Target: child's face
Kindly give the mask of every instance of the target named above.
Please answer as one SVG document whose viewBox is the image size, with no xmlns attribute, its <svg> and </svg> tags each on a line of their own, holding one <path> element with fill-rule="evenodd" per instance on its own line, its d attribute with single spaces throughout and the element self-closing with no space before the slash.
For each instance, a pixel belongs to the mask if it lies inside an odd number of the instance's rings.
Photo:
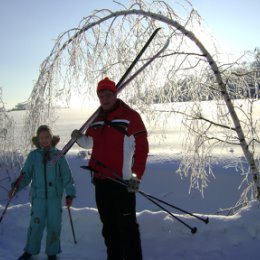
<svg viewBox="0 0 260 260">
<path fill-rule="evenodd" d="M 42 131 L 44 132 L 40 132 L 39 135 L 39 142 L 41 147 L 43 148 L 47 148 L 51 146 L 52 138 L 51 134 L 47 131 Z"/>
</svg>

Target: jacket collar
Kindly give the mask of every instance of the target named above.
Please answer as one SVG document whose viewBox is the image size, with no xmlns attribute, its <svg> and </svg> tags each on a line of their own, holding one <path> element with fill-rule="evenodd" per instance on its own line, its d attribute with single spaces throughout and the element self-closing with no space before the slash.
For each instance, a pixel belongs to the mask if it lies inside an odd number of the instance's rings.
<svg viewBox="0 0 260 260">
<path fill-rule="evenodd" d="M 48 152 L 52 152 L 58 149 L 55 147 L 44 148 L 40 147 L 41 148 L 36 149 L 42 153 L 44 153 L 48 151 Z"/>
</svg>

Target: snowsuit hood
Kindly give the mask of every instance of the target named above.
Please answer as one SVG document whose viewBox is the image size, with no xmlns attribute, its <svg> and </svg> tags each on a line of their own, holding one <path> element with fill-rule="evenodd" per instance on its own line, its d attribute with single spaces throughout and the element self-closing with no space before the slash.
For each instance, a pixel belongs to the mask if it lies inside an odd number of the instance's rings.
<svg viewBox="0 0 260 260">
<path fill-rule="evenodd" d="M 60 141 L 60 137 L 57 135 L 53 135 L 52 137 L 52 141 L 51 145 L 52 147 L 56 147 L 56 146 L 59 142 Z M 33 145 L 34 145 L 38 148 L 40 148 L 39 140 L 37 136 L 33 136 L 35 137 L 32 137 L 32 141 Z"/>
</svg>

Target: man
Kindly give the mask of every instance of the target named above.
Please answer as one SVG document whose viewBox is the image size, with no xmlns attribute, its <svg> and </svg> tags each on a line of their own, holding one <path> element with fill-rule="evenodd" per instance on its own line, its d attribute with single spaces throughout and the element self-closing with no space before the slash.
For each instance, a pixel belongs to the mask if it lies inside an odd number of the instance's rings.
<svg viewBox="0 0 260 260">
<path fill-rule="evenodd" d="M 139 183 L 144 172 L 148 151 L 147 131 L 139 114 L 127 105 L 121 100 L 117 98 L 117 91 L 115 83 L 108 78 L 105 78 L 98 83 L 97 92 L 101 107 L 98 117 L 93 122 L 84 135 L 77 130 L 72 131 L 72 137 L 77 139 L 77 143 L 81 146 L 87 148 L 92 148 L 92 153 L 88 164 L 94 173 L 93 180 L 95 187 L 96 202 L 97 206 L 103 226 L 102 232 L 107 248 L 107 260 L 141 260 L 142 256 L 141 243 L 139 230 L 139 226 L 136 219 L 136 201 L 135 192 L 138 191 Z M 120 184 L 112 179 L 122 179 L 127 183 L 127 187 Z"/>
</svg>

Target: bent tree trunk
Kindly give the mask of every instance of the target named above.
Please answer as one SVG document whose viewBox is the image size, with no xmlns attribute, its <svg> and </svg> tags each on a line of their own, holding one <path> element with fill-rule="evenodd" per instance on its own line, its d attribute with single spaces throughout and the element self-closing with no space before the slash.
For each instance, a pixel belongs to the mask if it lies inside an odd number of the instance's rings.
<svg viewBox="0 0 260 260">
<path fill-rule="evenodd" d="M 254 155 L 249 149 L 249 145 L 245 137 L 245 133 L 241 126 L 241 124 L 230 97 L 216 61 L 215 61 L 210 53 L 192 31 L 188 30 L 177 21 L 172 18 L 165 16 L 161 14 L 141 9 L 127 9 L 121 11 L 109 12 L 105 17 L 99 17 L 93 22 L 88 23 L 84 26 L 76 31 L 76 33 L 69 38 L 66 42 L 57 49 L 52 52 L 50 56 L 46 59 L 42 66 L 42 71 L 37 83 L 43 89 L 39 90 L 44 92 L 46 87 L 48 87 L 47 81 L 51 80 L 52 70 L 54 66 L 53 64 L 59 59 L 62 51 L 75 40 L 80 38 L 85 32 L 102 23 L 110 19 L 114 21 L 117 17 L 124 16 L 122 17 L 131 16 L 139 16 L 143 17 L 166 24 L 169 26 L 174 28 L 182 34 L 190 39 L 199 49 L 201 53 L 201 56 L 204 56 L 215 76 L 219 92 L 222 96 L 231 118 L 234 126 L 230 127 L 235 131 L 238 140 L 249 166 L 250 172 L 253 177 L 255 188 L 255 197 L 260 201 L 260 191 L 259 172 Z"/>
<path fill-rule="evenodd" d="M 248 149 L 248 144 L 245 138 L 245 136 L 238 117 L 231 100 L 217 64 L 209 52 L 200 41 L 194 34 L 193 32 L 189 31 L 182 25 L 175 21 L 157 13 L 149 12 L 142 10 L 125 10 L 123 11 L 114 12 L 107 16 L 99 20 L 98 23 L 102 23 L 104 21 L 118 16 L 127 15 L 141 15 L 167 24 L 174 27 L 195 43 L 200 50 L 202 54 L 207 60 L 211 68 L 215 75 L 219 90 L 224 100 L 231 117 L 233 121 L 234 126 L 237 137 L 240 143 L 241 148 L 250 168 L 250 171 L 253 177 L 255 184 L 255 197 L 260 201 L 260 191 L 259 170 L 256 163 L 253 153 Z M 82 29 L 78 34 L 82 33 L 90 27 L 94 26 L 90 24 L 89 26 Z M 75 35 L 76 38 L 78 35 Z"/>
</svg>

